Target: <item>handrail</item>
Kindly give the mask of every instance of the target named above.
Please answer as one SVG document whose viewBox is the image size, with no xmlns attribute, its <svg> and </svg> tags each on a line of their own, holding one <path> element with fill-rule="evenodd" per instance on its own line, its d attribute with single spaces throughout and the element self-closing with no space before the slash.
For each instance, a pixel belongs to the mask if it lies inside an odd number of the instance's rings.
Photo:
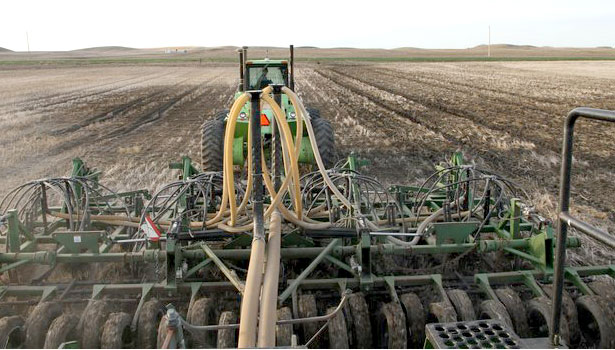
<svg viewBox="0 0 615 350">
<path fill-rule="evenodd" d="M 553 296 L 552 311 L 552 326 L 550 337 L 552 345 L 556 346 L 560 345 L 560 323 L 566 252 L 566 243 L 568 226 L 572 227 L 605 244 L 615 249 L 615 238 L 608 233 L 571 216 L 569 212 L 570 196 L 570 189 L 572 161 L 572 156 L 574 136 L 574 128 L 576 121 L 580 118 L 584 118 L 602 121 L 615 122 L 615 111 L 580 107 L 572 110 L 567 116 L 564 127 L 564 136 L 562 154 L 562 161 L 560 177 L 559 211 L 558 218 L 558 230 L 556 254 L 556 259 L 554 271 L 554 285 L 555 291 Z"/>
</svg>

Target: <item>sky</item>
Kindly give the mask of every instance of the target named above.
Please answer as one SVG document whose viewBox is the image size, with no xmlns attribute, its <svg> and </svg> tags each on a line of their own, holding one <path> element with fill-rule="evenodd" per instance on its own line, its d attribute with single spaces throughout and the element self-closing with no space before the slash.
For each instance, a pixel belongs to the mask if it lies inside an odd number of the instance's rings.
<svg viewBox="0 0 615 350">
<path fill-rule="evenodd" d="M 182 0 L 167 1 L 109 0 L 69 1 L 1 0 L 0 46 L 16 51 L 27 51 L 26 33 L 28 33 L 31 51 L 58 51 L 100 46 L 123 46 L 141 48 L 185 46 L 285 46 L 292 44 L 299 46 L 378 48 L 416 47 L 427 48 L 466 48 L 488 43 L 488 27 L 491 26 L 491 42 L 522 45 L 580 47 L 615 46 L 615 1 L 597 0 L 573 1 L 569 0 L 549 1 L 532 0 L 486 1 L 481 0 L 397 1 L 389 0 L 351 1 L 322 0 L 302 1 L 282 0 L 253 1 L 233 0 L 204 1 Z"/>
</svg>

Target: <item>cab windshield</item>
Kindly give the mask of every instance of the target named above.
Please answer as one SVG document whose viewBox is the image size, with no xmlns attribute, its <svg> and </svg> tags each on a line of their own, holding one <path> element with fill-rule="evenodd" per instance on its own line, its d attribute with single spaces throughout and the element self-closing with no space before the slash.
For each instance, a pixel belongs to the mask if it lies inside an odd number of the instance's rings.
<svg viewBox="0 0 615 350">
<path fill-rule="evenodd" d="M 249 67 L 249 90 L 258 90 L 262 89 L 271 84 L 279 84 L 286 85 L 285 77 L 286 75 L 286 67 L 282 66 L 259 66 L 255 67 Z"/>
</svg>

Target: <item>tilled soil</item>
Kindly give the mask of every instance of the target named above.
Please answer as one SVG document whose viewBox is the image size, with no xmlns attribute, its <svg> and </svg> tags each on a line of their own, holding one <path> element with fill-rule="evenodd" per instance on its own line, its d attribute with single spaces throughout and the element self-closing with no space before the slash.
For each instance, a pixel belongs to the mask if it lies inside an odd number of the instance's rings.
<svg viewBox="0 0 615 350">
<path fill-rule="evenodd" d="M 433 166 L 457 150 L 462 150 L 469 161 L 508 177 L 525 187 L 539 210 L 552 219 L 556 210 L 563 122 L 567 112 L 578 105 L 615 110 L 615 62 L 476 62 L 472 63 L 360 63 L 299 64 L 296 79 L 297 90 L 308 106 L 321 109 L 321 115 L 334 124 L 339 158 L 354 152 L 371 163 L 362 171 L 385 183 L 418 184 L 434 170 Z M 0 196 L 25 180 L 67 174 L 71 158 L 79 156 L 104 172 L 104 180 L 112 188 L 119 190 L 146 188 L 152 190 L 176 177 L 167 164 L 187 155 L 198 161 L 201 122 L 230 105 L 237 81 L 237 68 L 231 64 L 190 66 L 114 66 L 110 65 L 75 67 L 13 68 L 0 70 L 0 184 Z M 615 127 L 581 120 L 576 133 L 573 196 L 574 211 L 583 218 L 611 232 L 615 227 L 615 213 L 608 194 L 615 192 L 614 172 Z M 587 255 L 596 262 L 610 262 L 612 254 L 603 251 L 596 243 L 585 240 Z"/>
</svg>

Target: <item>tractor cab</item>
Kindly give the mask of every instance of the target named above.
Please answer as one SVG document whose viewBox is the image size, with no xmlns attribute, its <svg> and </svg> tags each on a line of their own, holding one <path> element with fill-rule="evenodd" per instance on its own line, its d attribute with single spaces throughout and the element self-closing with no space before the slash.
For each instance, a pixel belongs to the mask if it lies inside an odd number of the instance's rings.
<svg viewBox="0 0 615 350">
<path fill-rule="evenodd" d="M 290 53 L 290 59 L 247 59 L 247 47 L 239 49 L 239 81 L 238 88 L 234 96 L 235 101 L 245 92 L 261 90 L 271 85 L 284 86 L 294 90 L 294 71 L 293 67 L 294 51 L 291 44 Z M 223 110 L 214 115 L 212 119 L 205 121 L 202 128 L 202 168 L 206 171 L 221 171 L 225 128 L 228 117 L 229 110 Z M 319 146 L 321 158 L 327 167 L 332 166 L 334 161 L 334 147 L 333 130 L 329 121 L 320 117 L 319 110 L 307 108 L 316 137 L 316 141 Z M 233 164 L 238 165 L 243 165 L 247 155 L 247 141 L 251 111 L 251 103 L 247 102 L 242 108 L 237 119 L 233 141 Z M 266 156 L 270 151 L 274 120 L 274 113 L 270 106 L 265 103 L 261 105 L 260 115 L 261 133 Z M 297 131 L 296 111 L 286 94 L 280 93 L 278 102 L 288 122 L 291 131 L 294 136 Z M 299 156 L 299 162 L 306 164 L 316 164 L 306 127 L 304 124 Z"/>
<path fill-rule="evenodd" d="M 287 60 L 273 60 L 266 58 L 257 60 L 247 60 L 242 63 L 243 68 L 240 72 L 240 83 L 239 88 L 235 95 L 235 99 L 239 97 L 244 91 L 261 90 L 270 85 L 282 85 L 287 87 L 291 87 L 291 78 L 289 74 L 289 64 Z M 267 105 L 261 106 L 261 134 L 266 135 L 271 135 L 271 122 L 274 117 L 271 108 Z M 292 105 L 285 94 L 281 94 L 281 106 L 294 134 L 296 128 L 295 121 L 296 113 Z M 245 126 L 238 125 L 238 129 L 246 128 L 251 110 L 251 104 L 247 102 L 242 109 L 238 122 L 246 124 Z M 247 137 L 247 130 L 239 130 L 239 133 Z"/>
<path fill-rule="evenodd" d="M 246 70 L 244 79 L 247 81 L 247 90 L 261 90 L 271 84 L 289 86 L 288 61 L 284 60 L 273 60 L 266 59 L 262 60 L 251 60 L 246 62 Z"/>
</svg>

